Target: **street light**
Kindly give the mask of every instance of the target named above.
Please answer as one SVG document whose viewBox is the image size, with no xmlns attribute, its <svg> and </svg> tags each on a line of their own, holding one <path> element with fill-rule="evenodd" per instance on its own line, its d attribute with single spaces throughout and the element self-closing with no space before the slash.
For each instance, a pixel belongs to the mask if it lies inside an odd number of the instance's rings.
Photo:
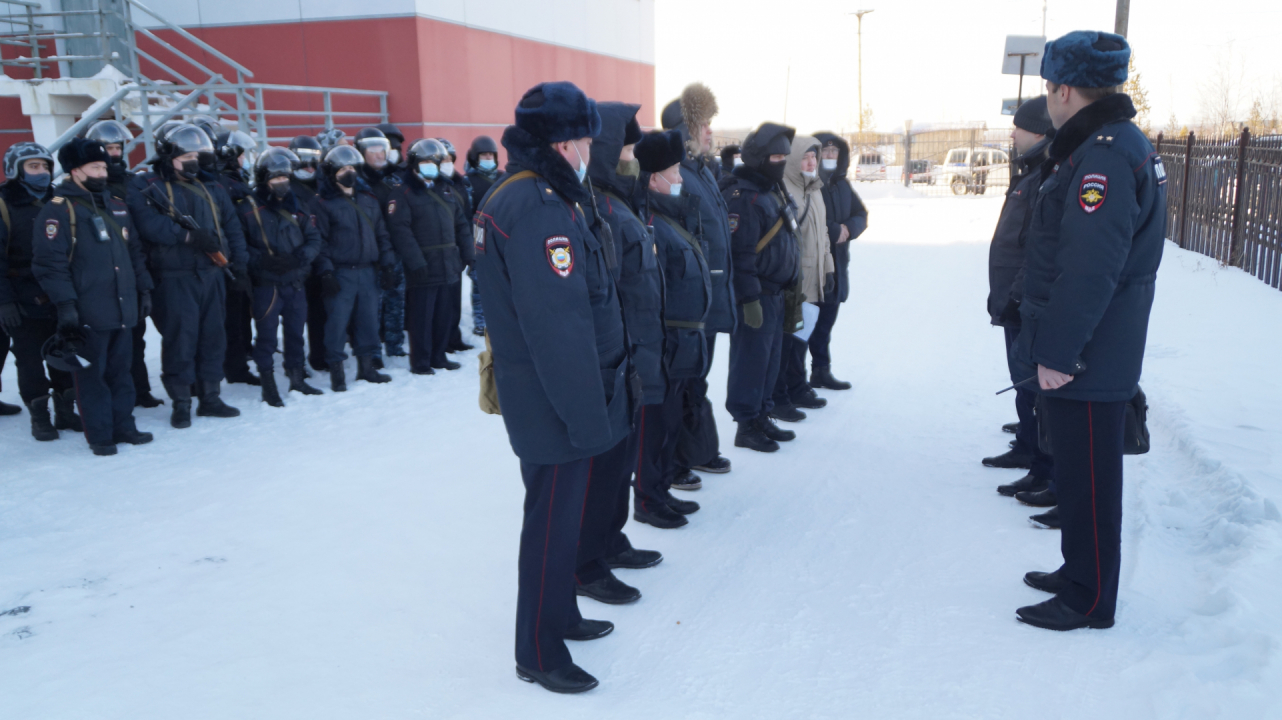
<svg viewBox="0 0 1282 720">
<path fill-rule="evenodd" d="M 873 9 L 864 9 L 848 14 L 857 16 L 858 22 L 858 100 L 859 105 L 858 110 L 858 117 L 860 140 L 861 143 L 864 130 L 864 121 L 862 99 L 862 17 L 865 15 L 874 11 Z"/>
</svg>

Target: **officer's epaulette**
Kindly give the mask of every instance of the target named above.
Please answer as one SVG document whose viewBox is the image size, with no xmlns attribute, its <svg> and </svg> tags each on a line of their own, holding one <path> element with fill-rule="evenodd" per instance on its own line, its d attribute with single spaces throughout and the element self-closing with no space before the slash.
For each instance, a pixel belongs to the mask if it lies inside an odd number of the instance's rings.
<svg viewBox="0 0 1282 720">
<path fill-rule="evenodd" d="M 1095 141 L 1095 145 L 1111 145 L 1114 140 L 1114 135 L 1107 135 L 1101 134 L 1096 136 Z"/>
<path fill-rule="evenodd" d="M 536 187 L 539 195 L 546 204 L 555 204 L 560 202 L 560 197 L 552 187 L 541 177 L 536 180 Z"/>
<path fill-rule="evenodd" d="M 64 196 L 55 196 L 51 202 L 55 204 L 62 204 L 66 201 Z"/>
</svg>

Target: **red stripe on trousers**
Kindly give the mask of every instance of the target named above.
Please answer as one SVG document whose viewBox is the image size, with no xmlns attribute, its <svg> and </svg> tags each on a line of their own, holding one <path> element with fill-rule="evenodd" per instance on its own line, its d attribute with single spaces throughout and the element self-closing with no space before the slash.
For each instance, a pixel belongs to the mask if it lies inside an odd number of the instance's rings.
<svg viewBox="0 0 1282 720">
<path fill-rule="evenodd" d="M 536 618 L 536 653 L 541 673 L 544 669 L 541 658 L 541 647 L 539 637 L 546 572 L 546 565 L 552 518 L 552 509 L 554 504 L 555 490 L 559 469 L 559 465 L 555 465 L 553 481 L 549 499 L 549 506 L 547 523 L 545 535 L 545 544 L 543 562 L 541 574 L 539 603 Z"/>
<path fill-rule="evenodd" d="M 646 409 L 643 405 L 639 433 L 639 443 L 638 456 L 636 474 L 636 480 L 637 488 L 640 489 L 641 481 L 641 472 L 643 463 L 644 451 L 644 440 Z M 638 492 L 637 496 L 643 510 L 648 511 L 646 507 L 644 492 Z"/>
<path fill-rule="evenodd" d="M 1091 609 L 1085 614 L 1089 615 L 1098 605 L 1102 591 L 1102 575 L 1099 554 L 1098 524 L 1097 513 L 1095 466 L 1093 434 L 1093 404 L 1088 401 L 1089 458 L 1090 462 L 1092 513 L 1095 544 L 1095 552 L 1097 576 L 1097 594 Z"/>
</svg>

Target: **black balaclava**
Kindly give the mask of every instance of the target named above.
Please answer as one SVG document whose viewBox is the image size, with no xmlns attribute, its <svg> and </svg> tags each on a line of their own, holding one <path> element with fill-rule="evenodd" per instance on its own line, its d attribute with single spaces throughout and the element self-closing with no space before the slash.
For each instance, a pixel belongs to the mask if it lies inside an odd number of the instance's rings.
<svg viewBox="0 0 1282 720">
<path fill-rule="evenodd" d="M 769 161 L 770 155 L 781 154 L 787 156 L 791 151 L 791 142 L 796 133 L 794 128 L 768 122 L 763 124 L 746 139 L 742 146 L 741 157 L 745 166 L 764 176 L 773 184 L 782 182 L 786 160 L 774 164 Z"/>
</svg>

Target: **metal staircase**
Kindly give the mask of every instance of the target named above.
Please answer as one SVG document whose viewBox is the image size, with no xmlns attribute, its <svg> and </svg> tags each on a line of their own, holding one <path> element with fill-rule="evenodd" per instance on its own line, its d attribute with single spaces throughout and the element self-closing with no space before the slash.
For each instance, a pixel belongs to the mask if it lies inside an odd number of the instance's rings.
<svg viewBox="0 0 1282 720">
<path fill-rule="evenodd" d="M 49 12 L 30 0 L 0 0 L 0 31 L 0 45 L 19 48 L 27 54 L 0 60 L 0 68 L 31 71 L 32 79 L 0 83 L 0 95 L 21 96 L 25 115 L 36 115 L 40 110 L 66 118 L 69 110 L 81 117 L 47 144 L 53 152 L 107 114 L 138 126 L 142 131 L 126 149 L 126 154 L 142 144 L 148 157 L 154 155 L 154 131 L 164 122 L 206 112 L 252 135 L 262 149 L 271 142 L 284 142 L 303 131 L 312 134 L 322 128 L 363 126 L 388 121 L 387 92 L 381 91 L 254 83 L 251 70 L 184 29 L 173 24 L 137 0 L 51 0 L 63 9 Z M 320 95 L 323 110 L 300 108 L 268 109 L 264 94 L 283 104 Z M 344 96 L 366 110 L 334 111 L 334 98 Z M 201 51 L 219 68 L 212 68 L 191 56 Z M 157 34 L 156 30 L 177 36 L 174 43 Z M 55 96 L 41 102 L 40 94 Z"/>
</svg>

